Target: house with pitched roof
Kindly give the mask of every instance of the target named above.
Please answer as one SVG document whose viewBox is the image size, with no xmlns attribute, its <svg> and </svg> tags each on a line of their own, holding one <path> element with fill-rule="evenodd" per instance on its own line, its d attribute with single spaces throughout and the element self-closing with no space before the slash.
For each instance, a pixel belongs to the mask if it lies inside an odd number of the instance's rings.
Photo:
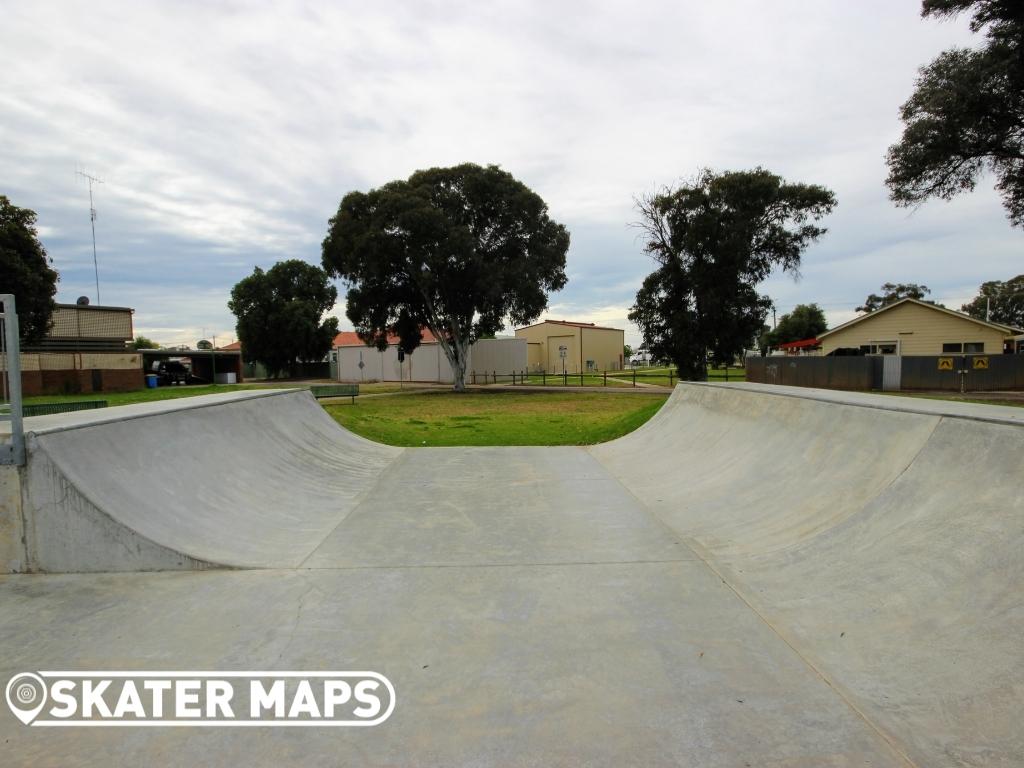
<svg viewBox="0 0 1024 768">
<path fill-rule="evenodd" d="M 910 356 L 954 354 L 974 354 L 997 355 L 1015 350 L 1011 339 L 1022 331 L 1002 324 L 988 322 L 954 310 L 911 298 L 904 298 L 824 332 L 817 337 L 822 356 L 849 353 L 856 354 Z"/>
</svg>

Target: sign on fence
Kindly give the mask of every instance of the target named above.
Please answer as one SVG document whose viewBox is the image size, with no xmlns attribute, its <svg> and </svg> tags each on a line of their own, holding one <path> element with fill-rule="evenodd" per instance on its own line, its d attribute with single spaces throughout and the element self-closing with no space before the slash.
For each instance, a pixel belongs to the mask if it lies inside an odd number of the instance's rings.
<svg viewBox="0 0 1024 768">
<path fill-rule="evenodd" d="M 954 357 L 938 357 L 938 370 L 943 371 L 954 371 Z"/>
<path fill-rule="evenodd" d="M 989 357 L 974 357 L 972 365 L 974 370 L 989 370 Z"/>
</svg>

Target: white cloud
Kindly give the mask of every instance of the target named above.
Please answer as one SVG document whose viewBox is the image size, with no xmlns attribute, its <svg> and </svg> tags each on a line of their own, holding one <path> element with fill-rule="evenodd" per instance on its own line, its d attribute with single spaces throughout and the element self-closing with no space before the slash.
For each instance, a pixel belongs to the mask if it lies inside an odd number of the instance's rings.
<svg viewBox="0 0 1024 768">
<path fill-rule="evenodd" d="M 899 136 L 898 107 L 909 95 L 917 68 L 951 45 L 972 42 L 964 20 L 941 23 L 919 18 L 919 3 L 884 0 L 682 2 L 563 4 L 533 2 L 471 3 L 80 3 L 70 1 L 11 5 L 0 33 L 6 63 L 0 73 L 0 192 L 37 211 L 43 240 L 62 274 L 61 298 L 94 292 L 87 191 L 73 171 L 82 165 L 105 180 L 96 190 L 98 249 L 103 300 L 135 307 L 137 328 L 188 339 L 206 326 L 229 334 L 234 322 L 225 306 L 231 286 L 255 266 L 295 257 L 318 263 L 320 241 L 341 196 L 432 165 L 497 162 L 538 191 L 573 233 L 568 288 L 551 299 L 551 314 L 620 325 L 650 264 L 631 229 L 633 197 L 709 166 L 721 169 L 762 165 L 793 179 L 833 187 L 841 201 L 826 238 L 807 253 L 801 282 L 775 277 L 764 286 L 784 310 L 798 302 L 819 301 L 838 319 L 886 280 L 925 282 L 939 296 L 967 297 L 980 281 L 1017 274 L 1019 233 L 1009 229 L 996 196 L 986 189 L 952 204 L 930 203 L 912 216 L 890 205 L 883 185 L 885 148 Z"/>
</svg>

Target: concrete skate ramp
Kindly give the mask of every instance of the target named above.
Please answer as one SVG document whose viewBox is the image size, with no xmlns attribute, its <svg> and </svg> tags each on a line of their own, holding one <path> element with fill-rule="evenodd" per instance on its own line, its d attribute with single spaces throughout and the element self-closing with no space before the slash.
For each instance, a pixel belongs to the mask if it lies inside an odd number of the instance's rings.
<svg viewBox="0 0 1024 768">
<path fill-rule="evenodd" d="M 336 425 L 306 392 L 247 394 L 33 420 L 24 500 L 31 568 L 60 571 L 206 568 L 212 565 L 281 569 L 210 573 L 11 577 L 0 595 L 11 669 L 61 669 L 69 658 L 92 658 L 97 668 L 132 669 L 161 658 L 164 669 L 291 668 L 343 654 L 391 675 L 401 698 L 394 721 L 372 733 L 379 764 L 530 765 L 1022 766 L 1024 750 L 1024 409 L 754 385 L 680 385 L 662 410 L 642 428 L 619 440 L 593 447 L 392 449 L 357 438 Z M 251 764 L 278 765 L 303 757 L 366 753 L 361 734 L 314 733 L 213 742 Z M 110 733 L 92 735 L 95 753 L 151 761 L 155 749 L 186 766 L 209 759 L 211 743 L 183 733 L 137 736 L 129 747 Z M 48 743 L 64 757 L 86 753 L 75 729 L 52 729 Z M 40 748 L 18 731 L 18 754 L 38 756 Z"/>
<path fill-rule="evenodd" d="M 655 419 L 633 434 L 591 450 L 603 464 L 696 553 L 845 699 L 916 765 L 1024 765 L 1024 555 L 1024 410 L 756 385 L 681 385 Z"/>
<path fill-rule="evenodd" d="M 213 396 L 29 420 L 29 459 L 24 499 L 28 569 L 54 572 L 187 569 L 211 567 L 297 567 L 337 525 L 401 450 L 364 440 L 339 427 L 308 392 L 288 390 Z"/>
</svg>

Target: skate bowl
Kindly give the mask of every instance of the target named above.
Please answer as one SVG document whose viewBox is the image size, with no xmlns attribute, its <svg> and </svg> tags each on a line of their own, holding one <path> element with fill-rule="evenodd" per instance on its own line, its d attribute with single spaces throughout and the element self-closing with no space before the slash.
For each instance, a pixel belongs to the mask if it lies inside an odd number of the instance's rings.
<svg viewBox="0 0 1024 768">
<path fill-rule="evenodd" d="M 591 764 L 1024 766 L 1024 409 L 748 384 L 678 386 L 663 408 L 640 429 L 616 441 L 588 447 L 394 449 L 344 431 L 304 391 L 250 393 L 28 421 L 30 458 L 21 487 L 23 550 L 10 570 L 49 572 L 223 570 L 232 601 L 268 607 L 266 595 L 300 578 L 333 598 L 315 608 L 282 600 L 281 614 L 307 615 L 313 629 L 288 632 L 286 652 L 308 654 L 298 639 L 329 631 L 332 645 L 346 624 L 330 624 L 331 614 L 388 616 L 379 637 L 360 624 L 352 647 L 386 649 L 400 700 L 396 723 L 378 745 L 381 764 Z M 454 705 L 415 680 L 432 652 L 443 661 L 449 647 L 466 677 L 446 690 Z M 144 575 L 181 612 L 198 609 L 170 576 Z M 133 643 L 160 649 L 164 641 L 141 623 Z M 623 707 L 604 707 L 600 685 L 615 686 Z M 238 658 L 233 648 L 185 665 Z M 403 675 L 404 658 L 412 652 L 418 661 Z M 247 572 L 260 586 L 247 598 Z M 329 756 L 338 742 L 314 742 Z M 262 765 L 272 753 L 249 754 Z M 363 591 L 341 588 L 356 578 Z M 583 658 L 589 676 L 572 667 Z"/>
</svg>

